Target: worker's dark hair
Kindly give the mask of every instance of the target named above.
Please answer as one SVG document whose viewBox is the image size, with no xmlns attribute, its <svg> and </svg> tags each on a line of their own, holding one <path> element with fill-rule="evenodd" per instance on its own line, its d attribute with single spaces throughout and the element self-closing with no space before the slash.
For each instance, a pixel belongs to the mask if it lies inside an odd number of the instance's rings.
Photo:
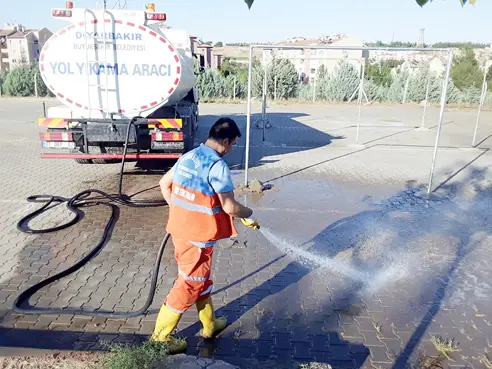
<svg viewBox="0 0 492 369">
<path fill-rule="evenodd" d="M 230 118 L 219 118 L 214 124 L 211 128 L 209 132 L 209 139 L 216 141 L 221 141 L 226 139 L 233 140 L 241 136 L 240 130 L 234 120 Z"/>
</svg>

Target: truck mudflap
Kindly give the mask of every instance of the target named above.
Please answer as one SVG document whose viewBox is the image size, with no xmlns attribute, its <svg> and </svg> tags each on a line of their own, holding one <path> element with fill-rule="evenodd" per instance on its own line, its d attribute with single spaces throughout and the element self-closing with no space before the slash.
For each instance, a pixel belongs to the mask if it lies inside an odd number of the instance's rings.
<svg viewBox="0 0 492 369">
<path fill-rule="evenodd" d="M 122 159 L 128 127 L 130 128 L 126 158 L 130 160 L 153 159 L 176 159 L 183 155 L 187 149 L 185 142 L 186 136 L 183 131 L 183 119 L 159 119 L 115 120 L 103 119 L 87 121 L 79 119 L 39 118 L 38 123 L 40 131 L 39 135 L 42 149 L 41 158 L 75 159 L 81 161 L 94 159 L 109 160 Z"/>
</svg>

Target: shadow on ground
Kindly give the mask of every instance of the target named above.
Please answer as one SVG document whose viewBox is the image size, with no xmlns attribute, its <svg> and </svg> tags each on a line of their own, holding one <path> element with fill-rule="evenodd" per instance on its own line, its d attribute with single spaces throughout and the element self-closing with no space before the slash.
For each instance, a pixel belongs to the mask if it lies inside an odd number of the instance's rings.
<svg viewBox="0 0 492 369">
<path fill-rule="evenodd" d="M 289 249 L 292 240 L 269 238 L 284 252 L 263 267 L 215 292 L 236 295 L 240 285 L 278 262 L 296 258 L 271 278 L 252 287 L 249 291 L 218 309 L 218 314 L 227 316 L 234 329 L 227 332 L 215 343 L 203 342 L 196 338 L 191 338 L 192 353 L 223 358 L 239 365 L 247 365 L 246 359 L 267 360 L 273 358 L 277 364 L 289 367 L 293 361 L 330 363 L 333 367 L 360 367 L 368 359 L 377 362 L 393 362 L 396 369 L 414 365 L 422 351 L 418 346 L 426 342 L 426 350 L 431 353 L 429 327 L 442 310 L 446 295 L 455 292 L 462 280 L 463 261 L 472 263 L 481 257 L 474 252 L 484 246 L 482 242 L 492 231 L 488 218 L 491 208 L 492 187 L 482 185 L 487 171 L 473 170 L 467 186 L 472 186 L 475 193 L 473 200 L 465 203 L 455 203 L 455 196 L 462 187 L 458 184 L 441 186 L 440 193 L 429 198 L 422 195 L 424 188 L 409 181 L 406 189 L 392 197 L 373 205 L 377 209 L 362 212 L 333 223 L 305 245 Z M 462 297 L 467 300 L 466 309 L 473 301 L 485 312 L 486 301 L 477 302 L 473 295 Z M 187 337 L 193 337 L 199 328 L 198 323 L 180 332 Z M 474 352 L 464 351 L 464 355 L 475 355 L 486 347 L 477 348 Z M 486 280 L 488 276 L 480 270 L 473 271 Z M 452 334 L 451 327 L 442 327 L 445 333 Z"/>
<path fill-rule="evenodd" d="M 264 158 L 268 156 L 299 152 L 326 146 L 331 144 L 333 140 L 343 139 L 343 136 L 334 136 L 311 127 L 300 122 L 298 118 L 306 117 L 309 114 L 301 113 L 268 113 L 269 120 L 272 125 L 270 128 L 264 130 L 256 127 L 254 123 L 261 118 L 261 114 L 253 114 L 251 117 L 250 149 L 249 168 L 258 167 L 265 164 L 275 162 L 278 160 L 265 160 Z M 241 130 L 242 136 L 238 141 L 238 146 L 225 159 L 232 169 L 244 169 L 245 161 L 246 125 L 246 116 L 237 114 L 224 115 L 235 120 Z M 198 143 L 206 141 L 210 127 L 222 116 L 210 115 L 200 116 L 199 128 L 197 134 Z"/>
<path fill-rule="evenodd" d="M 384 201 L 372 204 L 373 210 L 364 211 L 331 224 L 309 242 L 296 248 L 305 251 L 301 254 L 285 246 L 279 248 L 270 261 L 249 275 L 227 280 L 228 284 L 214 294 L 226 294 L 226 303 L 218 309 L 217 315 L 226 315 L 231 325 L 217 341 L 203 341 L 196 336 L 200 326 L 194 323 L 180 332 L 189 342 L 189 354 L 218 358 L 246 367 L 265 366 L 273 362 L 276 368 L 291 367 L 296 362 L 312 362 L 329 363 L 335 368 L 361 368 L 364 363 L 378 355 L 373 346 L 376 342 L 388 360 L 392 360 L 395 368 L 402 368 L 412 363 L 418 347 L 428 333 L 429 326 L 440 310 L 451 281 L 455 279 L 461 264 L 473 255 L 483 238 L 489 236 L 492 229 L 489 221 L 492 186 L 482 184 L 487 177 L 486 171 L 471 170 L 470 180 L 441 186 L 442 195 L 429 199 L 418 197 L 422 189 L 410 181 L 405 189 Z M 1 312 L 0 345 L 8 347 L 24 347 L 57 350 L 98 350 L 104 348 L 99 341 L 136 343 L 147 338 L 143 334 L 103 331 L 108 322 L 102 322 L 100 328 L 91 321 L 82 327 L 66 331 L 67 324 L 52 325 L 49 330 L 37 330 L 34 325 L 43 317 L 12 314 L 4 304 Z M 240 254 L 224 248 L 221 260 L 229 260 L 217 267 L 229 271 L 262 253 L 248 255 L 252 250 L 241 250 Z M 474 198 L 464 203 L 457 202 L 455 195 L 465 186 L 474 188 Z M 413 330 L 405 340 L 397 328 L 406 323 L 413 324 Z M 395 340 L 397 336 L 404 346 L 396 350 L 386 345 L 388 340 Z M 378 336 L 375 323 L 381 324 L 387 333 Z M 382 313 L 387 306 L 394 308 L 376 319 L 372 312 Z M 22 275 L 29 275 L 29 265 L 23 265 Z M 266 270 L 276 270 L 275 275 L 266 277 Z M 271 249 L 263 240 L 257 247 Z M 380 294 L 379 301 L 373 298 L 375 294 Z M 9 328 L 4 326 L 6 322 L 13 325 Z M 396 323 L 394 330 L 390 323 Z"/>
</svg>

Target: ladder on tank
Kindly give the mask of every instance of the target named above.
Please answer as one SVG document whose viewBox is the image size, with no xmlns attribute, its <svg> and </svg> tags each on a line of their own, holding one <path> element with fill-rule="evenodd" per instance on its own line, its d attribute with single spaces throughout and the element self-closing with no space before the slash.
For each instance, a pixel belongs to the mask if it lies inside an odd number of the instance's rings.
<svg viewBox="0 0 492 369">
<path fill-rule="evenodd" d="M 107 23 L 111 24 L 111 33 L 115 34 L 115 20 L 112 14 L 106 9 L 103 10 L 102 21 L 99 21 L 95 12 L 89 9 L 85 9 L 84 15 L 85 47 L 85 66 L 87 86 L 87 95 L 89 114 L 89 118 L 91 118 L 92 112 L 92 89 L 97 88 L 98 104 L 103 109 L 97 109 L 103 114 L 103 118 L 109 119 L 114 114 L 120 113 L 121 107 L 118 91 L 117 55 L 116 42 L 116 38 L 114 38 L 108 43 L 107 36 Z M 94 63 L 98 66 L 96 74 L 96 83 L 91 82 L 91 69 L 90 64 Z M 110 93 L 114 93 L 114 97 L 116 100 L 117 111 L 110 111 Z M 115 68 L 112 74 L 114 78 L 114 87 L 110 88 L 109 71 L 110 68 Z M 90 59 L 89 40 L 92 40 L 91 44 L 94 46 L 94 60 Z M 108 63 L 108 46 L 113 54 L 113 60 L 111 64 Z M 103 84 L 101 80 L 101 66 L 103 67 L 105 79 Z M 98 29 L 102 22 L 102 42 Z M 93 27 L 92 31 L 95 36 L 87 37 L 90 31 L 89 27 Z M 101 43 L 103 48 L 103 59 L 100 58 L 100 47 Z M 110 16 L 107 19 L 106 15 Z"/>
</svg>

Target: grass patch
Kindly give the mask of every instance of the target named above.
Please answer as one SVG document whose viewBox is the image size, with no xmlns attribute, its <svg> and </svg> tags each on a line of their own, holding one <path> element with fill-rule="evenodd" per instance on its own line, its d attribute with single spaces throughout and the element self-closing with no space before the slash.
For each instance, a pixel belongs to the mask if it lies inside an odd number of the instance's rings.
<svg viewBox="0 0 492 369">
<path fill-rule="evenodd" d="M 239 329 L 238 329 L 234 332 L 233 337 L 235 340 L 239 340 L 241 336 L 243 333 L 244 332 Z"/>
<path fill-rule="evenodd" d="M 437 357 L 428 356 L 421 354 L 417 360 L 417 361 L 413 367 L 415 369 L 443 369 L 444 365 L 443 364 L 444 358 L 440 355 Z"/>
<path fill-rule="evenodd" d="M 373 325 L 379 337 L 380 336 L 381 336 L 383 332 L 383 328 L 381 324 L 379 323 L 381 322 L 376 322 L 374 323 L 373 324 Z"/>
<path fill-rule="evenodd" d="M 492 369 L 492 360 L 487 356 L 489 355 L 482 355 L 481 359 L 480 357 L 480 362 L 488 369 Z"/>
<path fill-rule="evenodd" d="M 150 369 L 155 368 L 157 364 L 164 361 L 168 355 L 169 349 L 168 344 L 146 340 L 143 344 L 135 346 L 123 345 L 111 345 L 109 348 L 109 353 L 104 366 L 105 369 Z"/>
<path fill-rule="evenodd" d="M 0 357 L 0 368 L 5 369 L 85 369 L 100 369 L 104 362 L 104 354 L 100 353 L 74 352 L 63 352 L 39 356 L 17 357 Z"/>
<path fill-rule="evenodd" d="M 462 350 L 458 349 L 459 344 L 454 338 L 452 339 L 446 339 L 440 336 L 432 336 L 431 341 L 434 345 L 437 351 L 444 355 L 444 356 L 450 360 L 452 360 L 449 355 L 451 353 L 460 351 Z"/>
</svg>

